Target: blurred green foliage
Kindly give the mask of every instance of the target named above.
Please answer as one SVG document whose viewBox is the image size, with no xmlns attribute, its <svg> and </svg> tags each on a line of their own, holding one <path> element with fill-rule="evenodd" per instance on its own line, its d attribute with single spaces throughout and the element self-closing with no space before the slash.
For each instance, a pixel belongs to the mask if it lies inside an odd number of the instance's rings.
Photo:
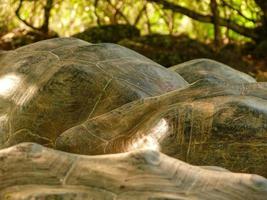
<svg viewBox="0 0 267 200">
<path fill-rule="evenodd" d="M 160 4 L 149 2 L 145 0 L 71 0 L 67 1 L 59 0 L 54 0 L 51 13 L 49 29 L 56 32 L 61 36 L 69 36 L 83 31 L 90 27 L 99 25 L 120 24 L 130 24 L 135 26 L 140 29 L 142 34 L 156 33 L 163 34 L 179 35 L 184 33 L 188 34 L 191 38 L 197 38 L 203 41 L 210 41 L 213 37 L 213 29 L 212 24 L 199 22 L 179 13 L 164 9 Z M 259 22 L 260 24 L 261 9 L 256 5 L 254 0 L 219 0 L 218 5 L 220 16 L 233 21 L 245 27 L 256 27 Z M 15 15 L 15 12 L 19 4 L 19 0 L 0 0 L 0 34 L 3 34 L 15 28 L 28 28 L 25 24 L 21 23 Z M 42 10 L 45 4 L 45 0 L 24 0 L 23 5 L 20 11 L 21 17 L 25 19 L 35 26 L 41 26 L 43 19 Z M 168 2 L 176 3 L 180 5 L 202 14 L 210 15 L 210 0 L 181 0 L 177 1 L 173 0 Z M 228 40 L 243 41 L 248 39 L 226 28 L 221 29 L 224 40 Z"/>
<path fill-rule="evenodd" d="M 253 75 L 260 76 L 260 80 L 267 80 L 267 52 L 267 0 L 142 0 L 45 0 L 0 0 L 0 49 L 13 49 L 37 41 L 58 36 L 70 36 L 77 37 L 92 43 L 103 42 L 117 43 L 132 49 L 167 67 L 189 60 L 197 58 L 211 58 Z M 212 6 L 212 2 L 216 3 L 216 12 Z M 215 21 L 215 16 L 219 16 L 219 20 Z M 45 24 L 48 31 L 42 29 Z M 216 43 L 216 35 L 220 42 Z"/>
</svg>

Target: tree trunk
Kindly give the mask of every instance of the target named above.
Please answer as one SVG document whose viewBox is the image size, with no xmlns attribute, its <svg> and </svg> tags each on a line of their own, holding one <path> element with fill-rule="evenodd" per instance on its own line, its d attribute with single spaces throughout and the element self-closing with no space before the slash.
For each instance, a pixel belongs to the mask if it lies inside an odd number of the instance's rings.
<svg viewBox="0 0 267 200">
<path fill-rule="evenodd" d="M 147 20 L 146 19 L 147 23 L 147 29 L 149 34 L 153 33 L 152 32 L 151 29 L 151 25 L 150 20 L 148 14 L 148 9 L 146 5 L 145 11 L 145 15 Z"/>
<path fill-rule="evenodd" d="M 263 13 L 263 16 L 262 16 L 264 23 L 267 23 L 267 1 L 265 0 L 255 0 L 256 4 L 260 7 Z"/>
<path fill-rule="evenodd" d="M 51 10 L 53 6 L 53 0 L 47 0 L 46 3 L 45 7 L 44 8 L 44 21 L 42 26 L 40 30 L 44 33 L 47 34 L 48 34 L 49 30 L 49 23 Z"/>
<path fill-rule="evenodd" d="M 255 0 L 256 4 L 261 8 L 262 14 L 262 26 L 260 27 L 258 27 L 257 32 L 258 32 L 260 36 L 258 42 L 260 42 L 264 40 L 267 40 L 267 1 L 265 0 Z"/>
<path fill-rule="evenodd" d="M 221 44 L 221 35 L 219 21 L 219 17 L 220 19 L 218 8 L 217 1 L 215 0 L 210 0 L 210 6 L 212 14 L 212 19 L 214 27 L 214 40 L 215 50 L 218 50 L 220 48 Z"/>
</svg>

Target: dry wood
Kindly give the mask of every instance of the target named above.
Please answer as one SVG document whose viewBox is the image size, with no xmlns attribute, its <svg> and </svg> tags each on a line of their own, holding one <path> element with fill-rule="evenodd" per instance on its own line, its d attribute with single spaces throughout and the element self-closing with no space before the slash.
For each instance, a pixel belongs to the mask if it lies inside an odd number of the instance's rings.
<svg viewBox="0 0 267 200">
<path fill-rule="evenodd" d="M 5 200 L 10 199 L 14 200 L 47 199 L 115 199 L 119 200 L 124 199 L 146 199 L 155 200 L 163 199 L 176 200 L 180 199 L 231 200 L 239 200 L 249 199 L 262 200 L 266 199 L 267 191 L 267 180 L 257 175 L 241 174 L 226 171 L 211 167 L 201 167 L 193 166 L 155 151 L 147 150 L 139 150 L 127 153 L 115 154 L 96 156 L 85 156 L 72 154 L 50 149 L 34 143 L 23 143 L 0 151 L 0 199 Z"/>
</svg>

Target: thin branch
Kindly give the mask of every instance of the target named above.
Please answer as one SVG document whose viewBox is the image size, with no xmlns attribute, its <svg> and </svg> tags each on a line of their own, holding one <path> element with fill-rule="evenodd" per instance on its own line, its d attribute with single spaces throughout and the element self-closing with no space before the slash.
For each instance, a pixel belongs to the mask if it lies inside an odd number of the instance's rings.
<svg viewBox="0 0 267 200">
<path fill-rule="evenodd" d="M 125 20 L 127 24 L 131 24 L 129 20 L 127 18 L 122 12 L 120 9 L 118 9 L 115 5 L 114 6 L 110 0 L 107 0 L 107 1 L 112 8 L 116 10 L 116 14 L 117 13 Z"/>
<path fill-rule="evenodd" d="M 242 10 L 239 10 L 225 1 L 226 0 L 220 0 L 222 1 L 222 5 L 225 6 L 226 6 L 231 9 L 235 11 L 242 17 L 245 19 L 254 23 L 258 22 L 257 21 L 246 16 L 240 11 Z"/>
<path fill-rule="evenodd" d="M 144 4 L 142 8 L 138 14 L 135 20 L 133 25 L 136 26 L 140 20 L 144 11 L 146 10 L 146 4 Z"/>
<path fill-rule="evenodd" d="M 101 24 L 100 17 L 97 12 L 97 9 L 99 0 L 95 0 L 94 3 L 94 13 L 97 19 L 97 23 L 100 27 Z"/>
<path fill-rule="evenodd" d="M 148 14 L 147 6 L 145 6 L 145 15 L 147 19 L 147 23 L 148 33 L 151 34 L 151 25 L 150 20 Z"/>
<path fill-rule="evenodd" d="M 164 12 L 164 10 L 160 9 L 160 7 L 156 5 L 156 6 L 153 7 L 157 9 L 156 10 L 161 14 L 161 16 L 163 19 L 165 23 L 168 28 L 170 34 L 172 35 L 173 29 L 173 23 L 174 25 L 173 21 L 173 17 L 172 16 L 170 20 L 170 16 L 169 18 L 168 13 Z"/>
<path fill-rule="evenodd" d="M 162 5 L 164 9 L 169 9 L 173 11 L 173 12 L 177 12 L 185 15 L 195 20 L 202 22 L 208 23 L 212 23 L 213 21 L 213 16 L 209 15 L 204 15 L 184 7 L 169 2 L 165 0 L 149 0 L 147 1 L 157 3 L 161 5 Z M 248 28 L 240 25 L 234 22 L 227 19 L 221 18 L 219 18 L 218 21 L 219 25 L 222 26 L 227 27 L 240 34 L 251 38 L 257 40 L 259 36 L 258 35 L 254 28 Z"/>
<path fill-rule="evenodd" d="M 47 34 L 49 29 L 49 24 L 50 12 L 53 6 L 53 0 L 48 0 L 46 1 L 46 5 L 44 7 L 44 19 L 43 23 L 41 27 L 36 27 L 32 25 L 32 24 L 28 22 L 20 16 L 20 11 L 22 7 L 23 3 L 23 0 L 20 0 L 17 9 L 16 8 L 15 13 L 19 20 L 23 22 L 26 25 L 34 30 L 38 31 L 39 33 L 43 33 Z"/>
<path fill-rule="evenodd" d="M 31 24 L 25 20 L 20 16 L 20 9 L 22 8 L 23 0 L 20 0 L 19 3 L 19 4 L 16 10 L 15 9 L 15 13 L 19 20 L 23 22 L 24 24 L 33 29 L 36 30 L 40 31 L 41 29 L 41 27 L 35 27 Z"/>
</svg>

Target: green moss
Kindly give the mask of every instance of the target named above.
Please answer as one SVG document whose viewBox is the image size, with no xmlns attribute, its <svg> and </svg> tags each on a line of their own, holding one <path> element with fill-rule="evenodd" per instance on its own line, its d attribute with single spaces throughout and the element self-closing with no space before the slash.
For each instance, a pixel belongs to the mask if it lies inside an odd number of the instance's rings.
<svg viewBox="0 0 267 200">
<path fill-rule="evenodd" d="M 98 43 L 105 42 L 116 43 L 121 40 L 125 38 L 128 38 L 137 37 L 140 35 L 140 31 L 135 27 L 130 25 L 116 24 L 118 25 L 107 25 L 89 28 L 83 32 L 74 35 L 72 36 L 92 43 Z"/>
</svg>

